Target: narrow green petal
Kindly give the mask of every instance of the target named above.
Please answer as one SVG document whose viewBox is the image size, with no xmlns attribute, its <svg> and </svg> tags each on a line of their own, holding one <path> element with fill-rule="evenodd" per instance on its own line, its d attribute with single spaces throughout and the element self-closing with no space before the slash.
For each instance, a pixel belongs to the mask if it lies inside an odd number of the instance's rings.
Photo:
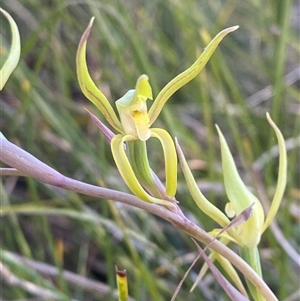
<svg viewBox="0 0 300 301">
<path fill-rule="evenodd" d="M 159 93 L 149 111 L 150 125 L 151 126 L 157 118 L 168 99 L 178 90 L 186 84 L 197 76 L 204 67 L 219 44 L 225 36 L 231 32 L 235 31 L 240 26 L 235 26 L 225 29 L 216 35 L 193 65 L 170 81 Z"/>
<path fill-rule="evenodd" d="M 199 188 L 186 161 L 185 157 L 176 138 L 175 140 L 176 146 L 179 160 L 188 188 L 193 198 L 200 210 L 210 217 L 220 225 L 224 227 L 231 222 L 222 211 L 221 211 L 208 200 L 206 198 L 202 193 Z"/>
<path fill-rule="evenodd" d="M 237 231 L 239 232 L 240 238 L 239 242 L 244 246 L 251 247 L 255 247 L 259 242 L 263 224 L 264 220 L 264 214 L 263 209 L 258 199 L 248 190 L 246 186 L 243 182 L 238 173 L 235 163 L 225 139 L 223 135 L 218 126 L 216 126 L 218 131 L 221 146 L 222 162 L 224 180 L 224 184 L 227 196 L 231 203 L 231 207 L 235 212 L 236 215 L 240 214 L 241 212 L 254 203 L 252 209 L 254 214 L 245 222 L 236 227 Z"/>
<path fill-rule="evenodd" d="M 173 197 L 175 196 L 177 188 L 177 156 L 176 151 L 173 140 L 172 139 L 168 132 L 162 129 L 158 128 L 153 128 L 155 129 L 151 129 L 151 137 L 155 137 L 155 138 L 159 139 L 160 142 L 163 148 L 164 158 L 165 163 L 166 185 L 166 195 Z"/>
<path fill-rule="evenodd" d="M 12 34 L 12 42 L 8 57 L 1 69 L 0 72 L 0 91 L 1 91 L 9 78 L 13 71 L 16 67 L 19 61 L 20 57 L 21 47 L 19 31 L 17 25 L 14 20 L 8 12 L 1 8 L 0 9 L 0 10 L 7 19 L 9 21 Z"/>
<path fill-rule="evenodd" d="M 133 171 L 125 152 L 123 144 L 124 142 L 136 139 L 135 137 L 129 135 L 123 136 L 120 134 L 114 136 L 111 142 L 111 148 L 114 159 L 118 169 L 123 179 L 127 185 L 130 190 L 138 197 L 143 200 L 147 202 L 168 206 L 172 206 L 172 202 L 153 197 L 148 194 L 143 188 L 138 181 Z"/>
<path fill-rule="evenodd" d="M 276 125 L 272 120 L 268 113 L 267 114 L 267 118 L 269 123 L 274 130 L 276 134 L 279 146 L 279 165 L 278 178 L 276 190 L 273 198 L 269 212 L 267 215 L 263 228 L 262 232 L 264 232 L 267 227 L 269 226 L 276 214 L 280 205 L 285 190 L 287 179 L 287 157 L 285 144 L 284 139 L 280 131 Z"/>
<path fill-rule="evenodd" d="M 231 263 L 231 262 L 222 256 L 215 252 L 212 252 L 215 254 L 216 258 L 223 268 L 227 274 L 228 275 L 229 275 L 233 282 L 242 294 L 248 297 L 247 291 L 246 290 L 243 284 L 239 275 L 236 270 Z"/>
<path fill-rule="evenodd" d="M 205 263 L 204 263 L 200 270 L 198 275 L 195 281 L 190 290 L 191 293 L 196 287 L 197 287 L 198 283 L 202 280 L 206 273 L 209 269 L 208 265 Z M 215 252 L 213 252 L 207 257 L 213 262 L 214 262 L 215 258 Z"/>
<path fill-rule="evenodd" d="M 239 290 L 240 292 L 246 296 L 247 296 L 247 293 L 245 288 L 238 274 L 235 269 L 230 262 L 222 256 L 215 252 L 213 250 L 209 256 L 209 258 L 212 262 L 216 260 L 219 261 L 226 273 L 229 275 L 233 282 Z M 202 267 L 190 291 L 193 291 L 204 276 L 208 269 L 208 265 L 205 263 Z M 228 245 L 229 241 L 225 238 L 221 238 L 220 240 L 224 245 Z"/>
<path fill-rule="evenodd" d="M 97 87 L 90 76 L 87 66 L 86 59 L 86 46 L 87 40 L 89 36 L 94 19 L 94 16 L 90 21 L 90 22 L 87 28 L 82 36 L 78 47 L 76 59 L 77 71 L 77 75 L 80 87 L 83 93 L 90 101 L 94 103 L 104 116 L 109 123 L 119 132 L 124 132 L 121 124 L 117 117 L 116 113 L 109 102 L 105 96 Z"/>
</svg>

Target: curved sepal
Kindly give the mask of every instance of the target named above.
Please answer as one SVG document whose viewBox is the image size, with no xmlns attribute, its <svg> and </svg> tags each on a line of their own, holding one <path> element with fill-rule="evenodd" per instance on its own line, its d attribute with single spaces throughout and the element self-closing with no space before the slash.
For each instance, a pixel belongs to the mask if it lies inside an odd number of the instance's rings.
<svg viewBox="0 0 300 301">
<path fill-rule="evenodd" d="M 1 91 L 12 73 L 16 67 L 19 61 L 20 57 L 21 47 L 19 31 L 17 25 L 14 20 L 8 12 L 1 8 L 0 9 L 0 10 L 5 17 L 6 17 L 9 22 L 12 34 L 12 41 L 11 46 L 8 57 L 7 58 L 0 71 L 0 91 Z"/>
<path fill-rule="evenodd" d="M 276 190 L 272 201 L 270 209 L 266 217 L 265 222 L 263 226 L 262 232 L 266 231 L 265 230 L 270 224 L 274 218 L 277 212 L 281 202 L 284 192 L 286 186 L 287 178 L 287 157 L 285 144 L 284 139 L 280 131 L 276 125 L 273 121 L 268 113 L 266 114 L 269 123 L 274 130 L 277 137 L 279 148 L 279 163 L 278 178 Z"/>
<path fill-rule="evenodd" d="M 114 129 L 121 133 L 124 132 L 121 124 L 117 117 L 115 112 L 111 105 L 105 96 L 97 87 L 93 81 L 90 75 L 87 67 L 86 58 L 86 46 L 87 40 L 89 36 L 94 19 L 93 17 L 81 38 L 78 48 L 76 57 L 77 75 L 80 87 L 83 93 L 90 101 L 94 103 Z"/>
<path fill-rule="evenodd" d="M 235 212 L 235 216 L 239 214 L 254 203 L 252 208 L 253 214 L 248 220 L 236 227 L 239 237 L 239 245 L 250 248 L 255 247 L 260 241 L 261 232 L 264 221 L 264 213 L 261 204 L 257 198 L 251 193 L 243 182 L 238 173 L 234 160 L 224 137 L 218 126 L 216 126 L 218 131 L 221 147 L 222 163 L 224 179 L 224 184 L 227 196 L 230 201 L 230 209 Z"/>
<path fill-rule="evenodd" d="M 216 35 L 193 65 L 170 81 L 160 92 L 157 96 L 154 102 L 149 111 L 150 127 L 157 118 L 168 99 L 178 90 L 186 84 L 197 76 L 204 67 L 219 44 L 225 36 L 231 32 L 235 31 L 240 26 L 235 26 L 225 29 Z"/>
<path fill-rule="evenodd" d="M 166 195 L 173 197 L 175 196 L 177 188 L 177 156 L 175 146 L 173 141 L 171 137 L 168 132 L 162 129 L 158 128 L 153 128 L 155 129 L 151 129 L 151 137 L 155 137 L 155 138 L 159 139 L 163 149 L 165 165 L 166 183 Z"/>
<path fill-rule="evenodd" d="M 125 136 L 119 135 L 114 136 L 111 142 L 111 147 L 113 156 L 118 169 L 123 179 L 127 185 L 130 190 L 138 197 L 143 200 L 147 202 L 168 206 L 172 206 L 172 202 L 153 197 L 147 193 L 138 181 L 134 173 L 127 157 L 123 146 L 124 142 L 136 139 L 134 136 L 127 135 Z"/>
<path fill-rule="evenodd" d="M 222 211 L 215 206 L 203 195 L 198 186 L 186 161 L 185 157 L 176 138 L 175 142 L 177 150 L 179 161 L 189 190 L 191 194 L 193 199 L 196 203 L 200 210 L 210 217 L 220 225 L 224 227 L 231 222 Z"/>
</svg>

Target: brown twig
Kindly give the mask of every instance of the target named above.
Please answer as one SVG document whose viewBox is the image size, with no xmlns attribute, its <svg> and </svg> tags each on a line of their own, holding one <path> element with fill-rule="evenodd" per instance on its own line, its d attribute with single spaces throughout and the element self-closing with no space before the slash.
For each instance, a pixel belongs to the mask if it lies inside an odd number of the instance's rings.
<svg viewBox="0 0 300 301">
<path fill-rule="evenodd" d="M 209 247 L 231 262 L 236 268 L 240 270 L 247 279 L 259 290 L 266 300 L 271 301 L 277 301 L 277 298 L 266 284 L 244 260 L 229 248 L 211 236 L 198 226 L 186 218 L 177 204 L 174 204 L 172 211 L 162 206 L 145 202 L 134 196 L 129 194 L 117 191 L 96 186 L 82 182 L 66 177 L 17 146 L 3 138 L 0 141 L 0 147 L 1 161 L 12 167 L 18 169 L 20 173 L 37 179 L 51 185 L 63 188 L 79 193 L 100 198 L 108 199 L 119 202 L 142 209 L 162 218 L 172 224 L 177 228 L 185 232 L 200 242 L 207 244 L 212 243 Z"/>
</svg>

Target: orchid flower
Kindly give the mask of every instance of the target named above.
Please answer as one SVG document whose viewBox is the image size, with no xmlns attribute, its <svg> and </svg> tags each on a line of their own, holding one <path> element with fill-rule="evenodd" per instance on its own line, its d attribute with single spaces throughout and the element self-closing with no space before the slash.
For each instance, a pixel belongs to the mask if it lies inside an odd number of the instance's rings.
<svg viewBox="0 0 300 301">
<path fill-rule="evenodd" d="M 1 8 L 0 9 L 1 13 L 6 17 L 9 22 L 12 34 L 12 41 L 10 50 L 7 58 L 0 71 L 0 91 L 1 91 L 12 73 L 16 67 L 19 61 L 21 48 L 19 31 L 17 25 L 14 20 L 8 12 Z"/>
<path fill-rule="evenodd" d="M 226 141 L 218 126 L 217 129 L 219 135 L 221 147 L 222 163 L 224 178 L 224 184 L 227 196 L 229 200 L 225 207 L 225 214 L 215 206 L 207 200 L 198 187 L 185 159 L 179 144 L 176 145 L 181 166 L 190 192 L 193 198 L 200 209 L 214 220 L 221 226 L 224 227 L 230 223 L 229 219 L 239 214 L 248 207 L 252 205 L 252 216 L 246 221 L 220 235 L 222 242 L 226 244 L 232 241 L 238 244 L 241 248 L 241 253 L 243 256 L 259 275 L 261 275 L 260 263 L 257 248 L 263 233 L 273 220 L 279 208 L 282 199 L 286 184 L 287 176 L 287 161 L 286 150 L 283 135 L 267 113 L 267 119 L 270 125 L 274 130 L 278 140 L 280 157 L 279 158 L 279 169 L 277 186 L 271 206 L 266 218 L 261 204 L 255 195 L 250 192 L 240 177 Z M 230 270 L 230 273 L 235 283 L 239 283 L 238 275 L 233 273 L 230 267 L 230 263 L 216 253 L 212 253 L 210 259 L 217 258 L 226 270 Z M 251 291 L 255 296 L 255 300 L 263 300 L 260 295 L 256 292 L 256 288 L 252 287 Z M 210 232 L 213 236 L 219 235 L 221 229 L 216 229 Z M 203 269 L 195 283 L 204 275 Z"/>
<path fill-rule="evenodd" d="M 231 27 L 220 32 L 205 49 L 202 54 L 191 67 L 180 74 L 168 83 L 160 92 L 155 99 L 149 111 L 146 103 L 147 99 L 152 100 L 152 91 L 147 75 L 141 75 L 138 79 L 134 90 L 130 90 L 122 97 L 116 101 L 116 107 L 119 114 L 118 118 L 115 111 L 106 97 L 96 86 L 91 77 L 88 70 L 86 60 L 86 43 L 91 30 L 94 19 L 94 16 L 91 20 L 80 41 L 77 53 L 77 73 L 80 86 L 83 93 L 90 101 L 94 103 L 117 133 L 111 140 L 111 148 L 114 159 L 118 169 L 123 179 L 131 191 L 137 196 L 145 201 L 163 205 L 170 206 L 175 200 L 175 195 L 177 187 L 177 156 L 173 140 L 167 131 L 160 128 L 151 128 L 168 99 L 179 89 L 198 75 L 205 65 L 222 39 L 229 33 L 237 29 L 238 26 Z M 151 137 L 157 138 L 161 143 L 164 155 L 166 182 L 165 191 L 158 187 L 159 182 L 149 165 L 147 154 L 146 141 Z M 127 155 L 124 147 L 124 142 L 127 146 Z"/>
</svg>

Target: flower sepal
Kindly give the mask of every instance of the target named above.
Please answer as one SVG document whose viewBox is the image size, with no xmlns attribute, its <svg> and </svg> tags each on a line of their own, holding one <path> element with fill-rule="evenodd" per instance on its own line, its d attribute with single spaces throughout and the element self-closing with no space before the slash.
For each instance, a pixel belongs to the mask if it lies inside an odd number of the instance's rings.
<svg viewBox="0 0 300 301">
<path fill-rule="evenodd" d="M 21 49 L 21 45 L 19 31 L 16 23 L 9 13 L 3 9 L 1 8 L 0 7 L 0 12 L 5 16 L 8 21 L 9 22 L 12 34 L 12 41 L 10 50 L 8 56 L 1 69 L 0 70 L 0 91 L 2 90 L 10 76 L 16 67 L 19 61 L 20 57 Z"/>
</svg>

